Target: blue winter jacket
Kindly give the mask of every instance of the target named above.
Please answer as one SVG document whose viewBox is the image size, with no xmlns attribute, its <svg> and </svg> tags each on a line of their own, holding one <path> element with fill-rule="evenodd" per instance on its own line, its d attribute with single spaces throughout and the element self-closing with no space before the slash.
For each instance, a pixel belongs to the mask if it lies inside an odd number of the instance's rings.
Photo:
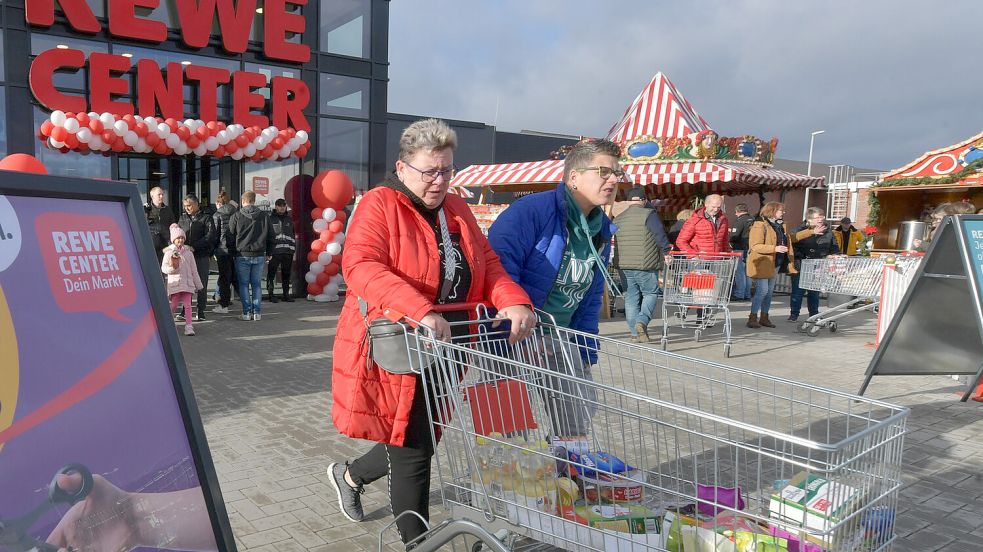
<svg viewBox="0 0 983 552">
<path fill-rule="evenodd" d="M 565 184 L 561 182 L 555 189 L 522 197 L 500 214 L 489 230 L 489 240 L 507 272 L 528 293 L 536 309 L 543 307 L 557 277 L 568 239 L 566 193 L 564 189 Z M 571 329 L 594 334 L 599 332 L 599 316 L 605 279 L 602 272 L 610 261 L 611 239 L 617 228 L 606 215 L 603 219 L 599 239 L 594 242 L 606 266 L 596 268 L 591 287 L 572 317 Z M 596 363 L 596 342 L 591 341 L 587 346 L 587 359 L 592 364 Z"/>
</svg>

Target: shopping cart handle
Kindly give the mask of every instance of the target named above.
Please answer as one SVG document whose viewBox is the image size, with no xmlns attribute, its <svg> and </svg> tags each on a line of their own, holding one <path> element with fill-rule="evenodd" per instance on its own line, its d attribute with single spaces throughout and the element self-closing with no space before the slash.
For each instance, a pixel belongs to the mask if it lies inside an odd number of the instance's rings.
<svg viewBox="0 0 983 552">
<path fill-rule="evenodd" d="M 474 311 L 483 306 L 486 310 L 490 308 L 485 302 L 469 302 L 467 303 L 460 303 L 438 304 L 433 305 L 432 311 L 439 313 L 454 312 Z"/>
<path fill-rule="evenodd" d="M 684 252 L 672 252 L 670 256 L 693 259 L 704 259 L 736 257 L 741 257 L 743 254 L 739 252 L 715 252 L 717 253 L 703 252 L 692 253 Z"/>
</svg>

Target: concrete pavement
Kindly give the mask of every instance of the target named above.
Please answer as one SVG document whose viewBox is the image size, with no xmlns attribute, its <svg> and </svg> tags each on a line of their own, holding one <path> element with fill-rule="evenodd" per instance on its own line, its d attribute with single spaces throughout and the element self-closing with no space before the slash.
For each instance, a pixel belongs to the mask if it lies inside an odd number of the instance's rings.
<svg viewBox="0 0 983 552">
<path fill-rule="evenodd" d="M 253 551 L 282 551 L 375 550 L 380 532 L 391 520 L 384 480 L 369 487 L 363 498 L 368 520 L 354 525 L 340 515 L 324 469 L 330 461 L 352 458 L 367 450 L 369 444 L 339 436 L 330 423 L 330 379 L 332 338 L 341 304 L 316 304 L 300 300 L 294 303 L 265 304 L 262 322 L 238 321 L 235 311 L 196 323 L 197 336 L 180 338 L 239 549 Z M 867 395 L 911 408 L 902 470 L 907 486 L 902 490 L 897 529 L 900 538 L 894 550 L 980 550 L 983 539 L 983 404 L 961 404 L 954 393 L 960 389 L 954 380 L 942 377 L 875 377 Z M 874 319 L 867 313 L 843 319 L 836 335 L 825 332 L 814 338 L 797 333 L 787 317 L 787 297 L 777 297 L 772 310 L 777 329 L 750 330 L 744 327 L 748 303 L 734 304 L 734 343 L 730 358 L 724 358 L 720 337 L 708 334 L 697 344 L 690 333 L 675 328 L 670 334 L 670 351 L 853 393 L 858 390 L 873 349 Z M 601 335 L 622 339 L 629 334 L 623 318 L 602 322 Z M 431 493 L 434 517 L 440 519 L 439 495 Z M 393 551 L 398 549 L 394 530 L 384 536 Z M 661 320 L 652 320 L 651 334 L 660 334 Z"/>
</svg>

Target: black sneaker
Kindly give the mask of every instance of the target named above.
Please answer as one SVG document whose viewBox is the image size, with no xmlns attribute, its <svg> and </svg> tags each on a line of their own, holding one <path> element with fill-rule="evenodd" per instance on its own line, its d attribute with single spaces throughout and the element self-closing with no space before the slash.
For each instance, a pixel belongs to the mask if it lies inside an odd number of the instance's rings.
<svg viewBox="0 0 983 552">
<path fill-rule="evenodd" d="M 351 487 L 345 479 L 345 474 L 348 468 L 348 462 L 342 463 L 333 463 L 328 466 L 327 470 L 327 474 L 331 477 L 331 481 L 337 493 L 339 507 L 343 515 L 352 522 L 359 522 L 363 520 L 364 514 L 361 502 L 360 495 L 365 491 L 361 485 L 356 488 Z"/>
</svg>

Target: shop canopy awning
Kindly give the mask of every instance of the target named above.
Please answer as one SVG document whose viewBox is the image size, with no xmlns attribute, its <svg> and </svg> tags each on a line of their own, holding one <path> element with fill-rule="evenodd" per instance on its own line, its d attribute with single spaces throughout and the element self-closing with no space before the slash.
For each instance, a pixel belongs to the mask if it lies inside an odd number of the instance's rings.
<svg viewBox="0 0 983 552">
<path fill-rule="evenodd" d="M 734 195 L 758 191 L 762 187 L 769 190 L 822 186 L 824 178 L 806 176 L 771 168 L 777 139 L 766 142 L 752 136 L 720 138 L 666 76 L 660 72 L 644 88 L 609 132 L 607 138 L 619 144 L 623 150 L 622 164 L 631 183 L 646 186 L 653 197 L 687 197 L 698 191 Z M 471 165 L 459 172 L 451 184 L 461 195 L 471 195 L 462 188 L 479 187 L 496 191 L 519 192 L 539 190 L 562 181 L 563 159 L 550 159 L 541 161 L 488 165 Z"/>
</svg>

